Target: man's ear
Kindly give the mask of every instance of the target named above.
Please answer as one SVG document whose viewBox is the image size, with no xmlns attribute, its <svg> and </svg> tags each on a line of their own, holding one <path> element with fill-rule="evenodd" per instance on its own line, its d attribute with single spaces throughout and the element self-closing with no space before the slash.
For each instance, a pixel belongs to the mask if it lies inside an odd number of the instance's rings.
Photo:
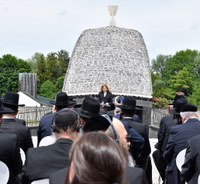
<svg viewBox="0 0 200 184">
<path fill-rule="evenodd" d="M 84 126 L 85 124 L 85 120 L 84 122 L 83 118 L 80 117 L 80 122 L 81 126 Z"/>
<path fill-rule="evenodd" d="M 18 109 L 15 113 L 16 116 L 19 112 L 19 111 Z"/>
</svg>

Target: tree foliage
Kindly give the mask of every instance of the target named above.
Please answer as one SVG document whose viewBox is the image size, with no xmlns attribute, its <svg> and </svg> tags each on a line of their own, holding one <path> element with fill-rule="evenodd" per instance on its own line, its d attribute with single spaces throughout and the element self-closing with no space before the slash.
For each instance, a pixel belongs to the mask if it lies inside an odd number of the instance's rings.
<svg viewBox="0 0 200 184">
<path fill-rule="evenodd" d="M 69 56 L 68 52 L 64 50 L 61 50 L 57 52 L 51 52 L 47 54 L 47 56 L 42 55 L 44 54 L 39 53 L 35 53 L 31 60 L 31 63 L 34 63 L 35 67 L 31 67 L 35 69 L 34 71 L 37 73 L 38 79 L 38 92 L 41 96 L 44 92 L 44 91 L 42 88 L 41 90 L 41 85 L 45 83 L 44 82 L 48 80 L 52 82 L 55 86 L 55 90 L 57 91 L 61 91 L 64 79 L 64 77 L 66 73 L 69 61 Z M 41 91 L 42 90 L 43 90 L 43 92 Z"/>
<path fill-rule="evenodd" d="M 40 94 L 40 95 L 48 98 L 53 99 L 55 96 L 56 89 L 54 84 L 49 80 L 47 80 L 41 85 Z"/>
<path fill-rule="evenodd" d="M 9 54 L 6 54 L 8 55 L 4 55 L 1 59 L 0 57 L 0 71 L 1 69 L 0 78 L 0 83 L 1 85 L 0 90 L 0 94 L 5 94 L 7 91 L 16 92 L 18 91 L 18 79 L 19 73 L 30 72 L 31 70 L 31 64 L 21 59 L 16 58 L 16 57 Z"/>
<path fill-rule="evenodd" d="M 157 55 L 156 59 L 152 60 L 152 64 L 151 68 L 152 76 L 153 96 L 159 98 L 163 101 L 162 99 L 167 99 L 168 102 L 172 100 L 175 94 L 176 90 L 180 87 L 182 87 L 186 89 L 188 96 L 189 94 L 188 99 L 193 102 L 197 103 L 198 99 L 195 94 L 199 93 L 197 90 L 199 89 L 200 71 L 200 53 L 196 50 L 191 50 L 187 49 L 187 50 L 178 51 L 175 55 L 169 56 Z"/>
</svg>

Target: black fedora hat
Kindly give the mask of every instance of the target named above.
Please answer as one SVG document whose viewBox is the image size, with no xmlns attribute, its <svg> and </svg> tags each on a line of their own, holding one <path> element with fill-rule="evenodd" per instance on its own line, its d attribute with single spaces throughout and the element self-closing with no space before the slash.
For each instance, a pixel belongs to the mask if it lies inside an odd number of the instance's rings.
<svg viewBox="0 0 200 184">
<path fill-rule="evenodd" d="M 182 98 L 178 98 L 175 102 L 174 106 L 175 106 L 173 110 L 172 109 L 172 114 L 178 115 L 178 113 L 179 115 L 181 111 L 184 106 L 187 105 L 188 102 L 186 98 L 184 97 Z"/>
<path fill-rule="evenodd" d="M 19 100 L 19 94 L 14 93 L 10 92 L 6 92 L 5 96 L 4 97 L 3 102 L 4 106 L 15 107 L 17 108 L 19 106 L 26 106 L 23 104 L 18 104 Z"/>
<path fill-rule="evenodd" d="M 110 125 L 109 121 L 104 117 L 100 115 L 100 102 L 98 99 L 91 97 L 85 97 L 81 106 L 81 108 L 76 109 L 77 113 L 83 118 L 86 118 L 86 121 L 84 126 L 83 129 L 84 132 L 93 131 L 99 131 L 99 130 L 103 131 L 107 130 L 107 129 Z"/>
<path fill-rule="evenodd" d="M 197 112 L 198 109 L 197 106 L 191 104 L 187 104 L 184 106 L 183 107 L 181 110 L 181 112 Z"/>
<path fill-rule="evenodd" d="M 100 112 L 100 101 L 98 99 L 88 96 L 90 97 L 85 97 L 82 103 L 81 107 L 78 111 L 81 117 L 90 118 L 93 116 L 97 116 Z"/>
<path fill-rule="evenodd" d="M 136 108 L 136 101 L 133 97 L 129 97 L 125 96 L 123 100 L 122 105 L 120 107 L 123 111 L 123 109 L 126 110 L 135 110 Z"/>
<path fill-rule="evenodd" d="M 75 102 L 71 97 L 68 96 L 66 92 L 62 92 L 58 93 L 56 97 L 56 101 L 50 101 L 51 104 L 58 106 L 68 107 L 69 106 L 74 105 L 76 104 L 76 100 Z"/>
<path fill-rule="evenodd" d="M 83 127 L 83 132 L 98 131 L 106 131 L 110 125 L 109 121 L 104 117 L 100 115 L 96 115 L 98 116 L 94 116 L 86 120 L 85 125 Z"/>
<path fill-rule="evenodd" d="M 3 106 L 3 104 L 1 100 L 0 101 L 0 115 L 5 114 L 13 113 L 14 111 L 11 109 Z"/>
</svg>

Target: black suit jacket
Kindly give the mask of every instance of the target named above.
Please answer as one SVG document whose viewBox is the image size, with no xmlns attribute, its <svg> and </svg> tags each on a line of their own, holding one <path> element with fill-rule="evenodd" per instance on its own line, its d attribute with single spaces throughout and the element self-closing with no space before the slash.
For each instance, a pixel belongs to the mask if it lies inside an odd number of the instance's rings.
<svg viewBox="0 0 200 184">
<path fill-rule="evenodd" d="M 104 93 L 103 92 L 99 92 L 98 98 L 99 96 L 100 103 L 104 102 L 105 103 L 109 103 L 110 106 L 112 103 L 112 93 L 110 92 L 107 93 L 105 97 L 104 98 Z"/>
<path fill-rule="evenodd" d="M 188 183 L 189 184 L 191 184 L 198 183 L 198 179 L 200 172 L 200 139 L 200 135 L 194 137 L 190 139 L 189 138 L 188 145 L 185 157 L 185 162 L 182 167 L 182 173 L 184 177 Z"/>
<path fill-rule="evenodd" d="M 176 166 L 176 158 L 179 152 L 184 149 L 187 148 L 188 144 L 188 140 L 193 137 L 200 134 L 200 121 L 197 119 L 188 119 L 186 123 L 174 126 L 171 129 L 167 145 L 166 146 L 163 156 L 166 161 L 168 165 L 167 169 L 166 170 L 168 174 L 170 175 L 166 174 L 166 178 L 168 178 L 169 182 L 171 182 L 179 184 L 183 179 L 183 177 L 181 176 L 179 171 L 177 167 Z M 171 178 L 171 174 L 169 173 L 173 173 Z"/>
<path fill-rule="evenodd" d="M 54 144 L 47 146 L 40 147 L 36 148 L 32 148 L 28 150 L 24 169 L 25 173 L 24 180 L 32 181 L 40 179 L 49 178 L 52 174 L 61 169 L 69 166 L 69 151 L 72 144 L 72 141 L 68 139 L 58 139 Z"/>
<path fill-rule="evenodd" d="M 158 136 L 158 142 L 155 147 L 158 149 L 160 155 L 162 155 L 164 151 L 168 140 L 170 129 L 171 127 L 176 125 L 176 123 L 175 119 L 174 119 L 172 114 L 168 114 L 170 115 L 167 115 L 163 117 L 162 118 L 160 122 L 160 126 L 159 128 L 157 138 Z"/>
<path fill-rule="evenodd" d="M 37 143 L 38 147 L 40 142 L 44 137 L 51 135 L 52 133 L 52 127 L 53 119 L 55 115 L 55 113 L 48 113 L 43 116 L 42 117 L 40 121 L 37 134 L 38 138 L 38 145 Z"/>
<path fill-rule="evenodd" d="M 146 180 L 145 179 L 145 173 L 143 169 L 135 167 L 128 167 L 126 173 L 126 177 L 129 184 L 147 184 Z M 50 180 L 50 184 L 65 184 L 65 182 L 68 170 L 69 169 L 65 168 L 63 169 L 62 169 L 58 171 L 52 175 L 51 174 Z"/>
<path fill-rule="evenodd" d="M 17 143 L 17 135 L 10 133 L 2 133 L 0 129 L 0 160 L 5 163 L 8 167 L 9 169 L 10 175 L 9 179 L 8 184 L 18 184 L 18 183 L 15 177 L 20 173 L 21 173 L 22 165 L 20 151 L 19 147 Z"/>
<path fill-rule="evenodd" d="M 144 163 L 143 159 L 145 159 L 145 161 L 151 152 L 151 149 L 149 139 L 149 126 L 138 122 L 133 121 L 131 118 L 125 119 L 127 118 L 124 118 L 120 121 L 124 122 L 122 121 L 128 122 L 129 125 L 135 129 L 135 131 L 141 135 L 144 139 L 144 146 L 141 152 L 141 157 L 137 158 L 139 159 L 135 162 L 139 164 L 143 162 Z"/>
<path fill-rule="evenodd" d="M 15 121 L 18 123 L 26 126 L 26 124 L 25 120 L 17 118 L 15 118 Z"/>
<path fill-rule="evenodd" d="M 20 148 L 22 148 L 25 153 L 27 153 L 27 150 L 32 147 L 33 147 L 33 144 L 30 131 L 28 127 L 25 126 L 18 123 L 16 123 L 15 119 L 2 119 L 2 124 L 0 128 L 3 131 L 1 132 L 15 133 L 17 135 L 18 139 L 18 141 Z"/>
</svg>

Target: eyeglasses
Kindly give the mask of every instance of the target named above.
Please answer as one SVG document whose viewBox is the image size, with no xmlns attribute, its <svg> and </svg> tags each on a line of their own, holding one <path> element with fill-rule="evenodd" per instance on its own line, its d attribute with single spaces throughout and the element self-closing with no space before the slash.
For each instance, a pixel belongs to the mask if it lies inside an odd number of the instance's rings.
<svg viewBox="0 0 200 184">
<path fill-rule="evenodd" d="M 131 135 L 128 135 L 127 133 L 126 138 L 127 142 L 130 142 L 131 140 Z"/>
</svg>

